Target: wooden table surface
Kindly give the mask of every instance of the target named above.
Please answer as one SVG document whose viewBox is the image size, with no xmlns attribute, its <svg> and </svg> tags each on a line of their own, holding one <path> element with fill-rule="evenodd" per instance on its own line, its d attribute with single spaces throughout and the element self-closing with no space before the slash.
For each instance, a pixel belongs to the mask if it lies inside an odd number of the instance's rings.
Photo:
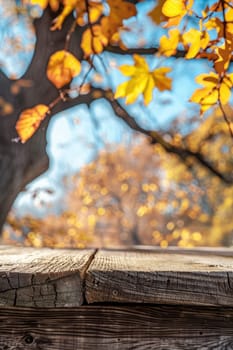
<svg viewBox="0 0 233 350">
<path fill-rule="evenodd" d="M 132 249 L 112 249 L 104 250 L 86 249 L 82 250 L 68 249 L 43 249 L 23 248 L 0 246 L 0 350 L 173 350 L 233 350 L 233 251 L 229 249 L 210 249 L 184 250 L 173 248 L 164 250 L 148 247 L 136 247 Z"/>
<path fill-rule="evenodd" d="M 19 247 L 11 247 L 1 246 L 0 251 L 0 306 L 39 307 L 76 307 L 87 303 L 106 302 L 180 305 L 233 306 L 233 249 L 203 249 L 193 250 L 145 248 L 96 250 L 92 249 L 77 250 L 73 249 L 39 249 Z"/>
</svg>

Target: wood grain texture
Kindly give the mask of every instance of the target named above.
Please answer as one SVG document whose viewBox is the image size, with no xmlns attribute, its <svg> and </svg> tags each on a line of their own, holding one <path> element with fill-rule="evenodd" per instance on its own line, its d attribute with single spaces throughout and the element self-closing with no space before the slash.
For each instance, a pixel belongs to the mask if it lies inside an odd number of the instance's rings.
<svg viewBox="0 0 233 350">
<path fill-rule="evenodd" d="M 1 309 L 0 314 L 0 350 L 29 350 L 33 349 L 46 350 L 122 350 L 131 349 L 146 350 L 161 349 L 166 350 L 187 349 L 192 350 L 205 349 L 233 349 L 233 308 L 166 306 L 135 305 L 131 304 L 114 306 L 108 305 L 101 305 L 83 306 L 78 308 L 48 309 L 23 309 L 17 308 Z"/>
<path fill-rule="evenodd" d="M 215 254 L 210 254 L 206 251 L 189 253 L 185 251 L 177 253 L 176 250 L 160 253 L 153 250 L 148 250 L 144 251 L 142 249 L 130 251 L 102 250 L 97 252 L 94 259 L 88 269 L 86 277 L 86 299 L 88 303 L 101 302 L 127 302 L 163 304 L 192 305 L 214 305 L 233 306 L 233 257 L 232 250 L 228 250 L 228 254 L 220 253 Z"/>
<path fill-rule="evenodd" d="M 12 247 L 0 247 L 0 306 L 45 307 L 63 307 L 80 306 L 83 302 L 84 279 L 86 270 L 94 254 L 95 250 L 66 250 L 40 249 Z"/>
</svg>

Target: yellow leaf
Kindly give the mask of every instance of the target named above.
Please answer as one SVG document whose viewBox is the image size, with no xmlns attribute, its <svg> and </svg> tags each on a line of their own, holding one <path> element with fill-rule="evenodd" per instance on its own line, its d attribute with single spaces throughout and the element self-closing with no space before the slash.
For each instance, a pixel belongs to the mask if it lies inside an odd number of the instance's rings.
<svg viewBox="0 0 233 350">
<path fill-rule="evenodd" d="M 170 29 L 168 33 L 169 37 L 163 36 L 161 37 L 160 42 L 159 50 L 161 53 L 162 54 L 168 57 L 176 53 L 177 48 L 179 41 L 180 31 L 177 29 Z"/>
<path fill-rule="evenodd" d="M 233 73 L 228 74 L 226 76 L 227 80 L 230 80 L 230 82 L 233 86 Z"/>
<path fill-rule="evenodd" d="M 202 32 L 204 31 L 202 31 L 201 43 L 201 47 L 202 49 L 206 49 L 206 48 L 209 44 L 210 41 L 210 37 L 207 31 Z"/>
<path fill-rule="evenodd" d="M 205 49 L 208 45 L 210 40 L 210 38 L 209 34 L 205 31 L 204 32 L 193 28 L 188 31 L 184 33 L 182 37 L 184 45 L 188 45 L 189 47 L 188 51 L 186 55 L 186 58 L 190 59 L 195 57 L 199 53 L 201 49 Z"/>
<path fill-rule="evenodd" d="M 81 69 L 81 64 L 75 56 L 74 56 L 70 53 L 64 50 L 62 50 L 54 53 L 50 58 L 48 63 L 47 72 L 47 76 L 48 78 L 58 89 L 71 82 L 72 79 L 80 73 Z"/>
<path fill-rule="evenodd" d="M 139 55 L 135 54 L 134 53 L 133 57 L 135 64 L 135 68 L 136 66 L 137 70 L 144 72 L 149 72 L 149 67 L 145 59 Z"/>
<path fill-rule="evenodd" d="M 89 20 L 91 22 L 89 23 L 94 23 L 99 19 L 103 12 L 103 10 L 104 8 L 102 3 L 100 3 L 93 1 L 88 1 L 88 16 L 87 14 L 87 10 L 85 1 L 79 1 L 76 7 L 77 24 L 81 26 L 85 25 Z"/>
<path fill-rule="evenodd" d="M 143 93 L 145 105 L 147 105 L 152 101 L 154 86 L 155 88 L 155 83 L 153 77 L 151 76 L 149 76 L 147 82 L 147 83 L 144 89 Z"/>
<path fill-rule="evenodd" d="M 135 74 L 136 70 L 136 67 L 131 65 L 123 65 L 119 67 L 119 68 L 123 75 L 127 76 L 131 76 Z"/>
<path fill-rule="evenodd" d="M 46 116 L 49 110 L 48 106 L 40 104 L 41 105 L 37 105 L 30 109 L 24 110 L 20 115 L 18 120 L 16 124 L 16 130 L 20 138 L 22 143 L 25 143 L 35 132 L 39 127 L 42 121 Z"/>
<path fill-rule="evenodd" d="M 128 85 L 128 81 L 126 81 L 118 85 L 114 96 L 116 99 L 119 98 L 125 97 L 126 95 L 126 90 Z"/>
<path fill-rule="evenodd" d="M 115 98 L 124 97 L 126 98 L 126 104 L 134 103 L 142 92 L 144 98 L 144 102 L 146 105 L 150 103 L 152 99 L 153 93 L 153 89 L 156 87 L 158 90 L 163 91 L 171 88 L 171 79 L 166 76 L 167 73 L 171 71 L 171 67 L 163 67 L 150 71 L 147 63 L 145 59 L 138 55 L 133 55 L 135 64 L 134 66 L 124 65 L 119 68 L 124 75 L 132 77 L 131 79 L 119 85 L 116 90 Z"/>
<path fill-rule="evenodd" d="M 189 49 L 186 55 L 186 59 L 190 59 L 196 56 L 200 50 L 201 46 L 201 38 L 202 34 L 200 31 L 193 28 L 183 34 L 182 38 L 185 45 L 189 45 Z"/>
<path fill-rule="evenodd" d="M 232 23 L 233 13 L 233 8 L 230 6 L 233 6 L 229 4 L 227 8 L 227 11 L 225 13 L 225 21 L 228 22 Z"/>
<path fill-rule="evenodd" d="M 166 76 L 167 73 L 171 71 L 171 68 L 169 67 L 161 67 L 157 69 L 156 69 L 152 72 L 155 84 L 155 87 L 159 89 L 158 90 L 162 91 L 167 90 L 171 90 L 171 87 L 172 79 Z"/>
<path fill-rule="evenodd" d="M 162 12 L 165 16 L 169 17 L 173 17 L 180 16 L 185 9 L 184 0 L 166 0 L 162 8 Z"/>
<path fill-rule="evenodd" d="M 126 103 L 129 104 L 130 104 L 136 101 L 136 100 L 139 96 L 144 91 L 147 84 L 148 76 L 147 74 L 137 74 L 139 75 L 135 75 L 132 79 L 128 81 L 128 84 L 126 90 Z"/>
<path fill-rule="evenodd" d="M 217 85 L 219 80 L 219 76 L 215 73 L 214 72 L 210 72 L 207 74 L 202 74 L 198 75 L 195 79 L 198 84 L 205 85 L 203 86 L 214 88 L 212 87 Z"/>
<path fill-rule="evenodd" d="M 99 19 L 103 12 L 104 6 L 103 8 L 103 4 L 95 2 L 90 1 L 89 4 L 89 12 L 90 22 L 93 23 L 97 21 Z"/>
<path fill-rule="evenodd" d="M 228 103 L 231 95 L 231 91 L 228 85 L 223 82 L 220 86 L 219 91 L 219 97 L 220 101 L 223 105 Z"/>
<path fill-rule="evenodd" d="M 194 92 L 190 99 L 190 101 L 201 105 L 201 113 L 205 112 L 207 110 L 216 104 L 218 100 L 219 96 L 218 91 L 216 88 L 210 87 L 205 87 L 207 88 L 198 89 Z"/>
<path fill-rule="evenodd" d="M 33 5 L 37 5 L 39 6 L 43 9 L 45 9 L 48 5 L 49 0 L 30 0 L 30 3 Z"/>
<path fill-rule="evenodd" d="M 52 11 L 57 12 L 60 6 L 60 0 L 22 0 L 27 4 L 36 5 L 41 7 L 43 10 L 49 5 L 52 10 Z"/>
</svg>

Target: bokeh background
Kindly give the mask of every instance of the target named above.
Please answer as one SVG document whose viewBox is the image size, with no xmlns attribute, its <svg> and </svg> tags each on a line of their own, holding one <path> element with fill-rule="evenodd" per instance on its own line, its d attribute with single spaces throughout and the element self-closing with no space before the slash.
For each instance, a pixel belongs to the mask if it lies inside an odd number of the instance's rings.
<svg viewBox="0 0 233 350">
<path fill-rule="evenodd" d="M 89 106 L 80 105 L 53 117 L 49 125 L 47 136 L 50 165 L 48 171 L 30 184 L 19 194 L 4 226 L 3 239 L 5 243 L 58 247 L 113 246 L 147 244 L 158 245 L 164 248 L 174 245 L 181 247 L 232 245 L 233 231 L 233 187 L 209 172 L 193 159 L 187 164 L 175 155 L 167 152 L 159 145 L 153 145 L 148 138 L 133 131 L 114 115 L 110 105 L 105 101 L 100 99 Z M 141 99 L 131 106 L 125 106 L 123 100 L 119 101 L 143 128 L 158 131 L 170 142 L 178 145 L 182 144 L 195 152 L 200 151 L 225 174 L 233 174 L 233 143 L 221 114 L 216 108 L 200 119 L 198 107 L 187 101 L 197 86 L 195 82 L 195 75 L 209 70 L 208 62 L 170 58 L 165 61 L 172 69 L 173 86 L 171 91 L 161 92 L 155 91 L 153 101 L 147 108 Z M 26 70 L 31 61 L 36 40 L 34 33 L 32 21 L 28 19 L 28 12 L 16 16 L 13 1 L 0 1 L 0 68 L 10 77 L 19 79 Z M 122 33 L 123 39 L 128 46 L 155 46 L 164 30 L 155 26 L 147 13 L 154 7 L 154 1 L 148 1 L 138 4 L 138 16 L 125 23 L 131 29 Z M 129 55 L 123 56 L 104 52 L 96 65 L 96 71 L 87 78 L 91 84 L 104 88 L 108 86 L 115 90 L 117 85 L 126 79 L 118 70 L 119 64 L 133 64 L 133 58 Z M 146 59 L 153 69 L 161 63 L 161 59 L 150 55 Z M 30 16 L 41 16 L 39 8 L 30 8 Z M 79 86 L 82 75 L 72 81 L 72 86 Z M 88 68 L 84 63 L 83 76 Z M 230 106 L 227 113 L 232 114 Z M 20 88 L 17 84 L 14 89 Z"/>
</svg>

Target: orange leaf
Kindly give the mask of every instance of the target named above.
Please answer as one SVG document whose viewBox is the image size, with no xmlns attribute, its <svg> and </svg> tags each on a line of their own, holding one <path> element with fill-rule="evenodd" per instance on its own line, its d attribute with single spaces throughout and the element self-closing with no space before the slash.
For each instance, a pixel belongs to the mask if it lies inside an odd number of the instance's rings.
<svg viewBox="0 0 233 350">
<path fill-rule="evenodd" d="M 53 12 L 54 10 L 54 12 L 58 11 L 60 4 L 60 0 L 49 0 L 49 4 Z"/>
<path fill-rule="evenodd" d="M 93 54 L 97 54 L 102 52 L 104 48 L 108 43 L 108 40 L 104 34 L 103 35 L 102 29 L 100 25 L 93 25 L 91 31 L 89 27 L 84 33 L 82 37 L 81 47 L 83 50 L 86 56 L 89 56 Z"/>
<path fill-rule="evenodd" d="M 115 0 L 107 0 L 108 4 L 110 10 L 109 15 L 101 19 L 102 34 L 107 38 L 109 43 L 115 44 L 119 44 L 121 47 L 119 32 L 120 30 L 123 26 L 123 20 L 131 17 L 136 15 L 137 11 L 135 5 L 128 2 L 129 1 Z"/>
<path fill-rule="evenodd" d="M 85 25 L 89 20 L 91 22 L 89 23 L 94 23 L 99 19 L 103 12 L 104 8 L 103 4 L 93 1 L 88 1 L 88 17 L 87 14 L 87 10 L 85 1 L 81 1 L 83 2 L 78 2 L 76 9 L 77 23 L 77 24 L 81 26 Z"/>
<path fill-rule="evenodd" d="M 58 51 L 51 56 L 48 63 L 47 72 L 47 76 L 48 78 L 58 89 L 71 82 L 72 79 L 80 73 L 81 69 L 81 64 L 77 58 L 73 55 L 65 50 L 60 50 L 62 51 Z"/>
<path fill-rule="evenodd" d="M 45 105 L 39 104 L 41 105 L 37 105 L 30 109 L 24 110 L 20 115 L 18 120 L 16 124 L 16 130 L 20 138 L 22 143 L 25 143 L 36 131 L 39 127 L 42 121 L 46 116 L 49 110 L 49 107 Z"/>
<path fill-rule="evenodd" d="M 58 17 L 54 19 L 53 24 L 53 25 L 51 28 L 52 32 L 53 31 L 58 29 L 59 31 L 62 27 L 63 23 L 66 18 L 75 8 L 78 4 L 79 0 L 63 0 L 62 2 L 64 6 L 62 11 Z"/>
<path fill-rule="evenodd" d="M 155 85 L 156 88 L 160 91 L 171 90 L 172 79 L 165 75 L 171 71 L 171 68 L 169 67 L 161 67 L 156 69 L 152 72 Z"/>
<path fill-rule="evenodd" d="M 136 15 L 137 11 L 135 5 L 129 2 L 121 0 L 109 0 L 107 1 L 110 8 L 110 16 L 113 22 L 122 23 L 123 19 L 127 19 L 131 17 Z"/>
<path fill-rule="evenodd" d="M 156 7 L 155 7 L 147 14 L 150 16 L 154 23 L 159 24 L 164 21 L 166 20 L 166 16 L 162 13 L 162 9 L 164 2 L 164 0 L 158 0 L 157 3 Z"/>
<path fill-rule="evenodd" d="M 0 116 L 5 116 L 13 113 L 14 109 L 13 106 L 2 97 L 0 95 Z"/>
</svg>

